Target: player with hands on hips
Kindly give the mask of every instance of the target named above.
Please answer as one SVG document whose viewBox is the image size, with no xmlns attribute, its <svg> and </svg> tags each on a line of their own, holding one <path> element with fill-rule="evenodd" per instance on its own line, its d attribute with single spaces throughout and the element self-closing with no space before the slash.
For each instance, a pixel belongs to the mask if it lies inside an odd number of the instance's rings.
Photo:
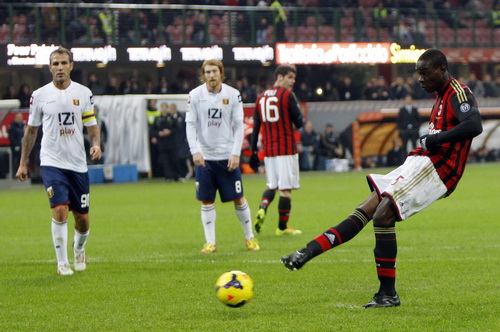
<svg viewBox="0 0 500 332">
<path fill-rule="evenodd" d="M 33 92 L 31 98 L 29 116 L 23 140 L 21 159 L 16 175 L 22 182 L 28 179 L 28 158 L 36 140 L 39 126 L 43 126 L 43 132 L 40 155 L 43 184 L 48 195 L 52 213 L 51 231 L 58 265 L 57 272 L 61 275 L 72 275 L 74 271 L 70 268 L 67 251 L 68 233 L 67 221 L 70 209 L 73 213 L 75 226 L 73 249 L 74 255 L 74 269 L 79 272 L 86 269 L 85 245 L 88 237 L 90 224 L 89 217 L 89 181 L 83 132 L 84 125 L 87 129 L 91 143 L 90 154 L 92 160 L 100 160 L 102 153 L 100 145 L 100 131 L 94 112 L 93 97 L 90 89 L 71 80 L 70 75 L 74 65 L 71 52 L 65 48 L 59 47 L 50 54 L 49 69 L 53 77 L 51 82 Z"/>
<path fill-rule="evenodd" d="M 321 254 L 350 240 L 358 234 L 369 221 L 373 219 L 373 227 L 375 235 L 375 246 L 374 253 L 379 284 L 379 289 L 371 301 L 366 304 L 363 308 L 391 307 L 400 305 L 400 300 L 395 288 L 397 247 L 395 226 L 396 222 L 405 220 L 424 209 L 439 199 L 449 196 L 455 189 L 464 172 L 472 139 L 482 132 L 481 118 L 476 100 L 469 88 L 452 77 L 449 71 L 446 56 L 438 49 L 429 49 L 420 56 L 416 64 L 416 70 L 421 87 L 428 93 L 436 93 L 436 98 L 431 112 L 429 124 L 429 133 L 420 138 L 422 147 L 417 147 L 408 154 L 404 164 L 387 174 L 368 174 L 367 179 L 372 193 L 343 221 L 327 230 L 308 243 L 306 247 L 289 255 L 284 256 L 280 259 L 289 270 L 297 270 L 314 257 Z M 440 241 L 436 234 L 435 241 Z"/>
<path fill-rule="evenodd" d="M 186 132 L 191 154 L 195 165 L 196 191 L 196 197 L 201 203 L 201 217 L 206 241 L 200 253 L 208 254 L 217 252 L 215 227 L 216 213 L 214 204 L 217 190 L 222 202 L 234 201 L 236 214 L 242 226 L 245 236 L 245 244 L 248 250 L 253 251 L 261 250 L 259 244 L 253 233 L 250 209 L 244 196 L 240 163 L 240 157 L 243 141 L 243 106 L 240 92 L 226 84 L 222 82 L 224 78 L 224 68 L 222 62 L 217 60 L 205 60 L 201 69 L 201 80 L 203 84 L 194 89 L 189 93 L 188 108 L 186 115 Z"/>
</svg>

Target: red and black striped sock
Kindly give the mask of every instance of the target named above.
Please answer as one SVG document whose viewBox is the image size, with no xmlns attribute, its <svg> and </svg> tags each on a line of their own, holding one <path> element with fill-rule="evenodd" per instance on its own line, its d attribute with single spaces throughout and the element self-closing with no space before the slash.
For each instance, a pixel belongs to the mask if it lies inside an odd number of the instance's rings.
<svg viewBox="0 0 500 332">
<path fill-rule="evenodd" d="M 274 190 L 266 189 L 263 194 L 261 199 L 261 203 L 259 207 L 259 209 L 263 209 L 267 211 L 267 209 L 270 204 L 274 199 L 276 191 Z"/>
<path fill-rule="evenodd" d="M 280 230 L 285 230 L 287 226 L 287 223 L 289 219 L 291 207 L 291 199 L 287 197 L 280 196 L 278 205 L 279 219 L 279 224 L 278 226 Z"/>
<path fill-rule="evenodd" d="M 307 244 L 307 248 L 309 248 L 312 258 L 343 243 L 348 241 L 357 235 L 370 220 L 364 211 L 358 208 L 357 207 L 349 217 L 335 226 L 330 228 Z"/>
<path fill-rule="evenodd" d="M 376 265 L 378 278 L 380 282 L 380 287 L 379 292 L 383 292 L 389 295 L 395 295 L 396 267 L 397 245 L 395 227 L 374 227 L 376 243 L 374 251 Z"/>
</svg>

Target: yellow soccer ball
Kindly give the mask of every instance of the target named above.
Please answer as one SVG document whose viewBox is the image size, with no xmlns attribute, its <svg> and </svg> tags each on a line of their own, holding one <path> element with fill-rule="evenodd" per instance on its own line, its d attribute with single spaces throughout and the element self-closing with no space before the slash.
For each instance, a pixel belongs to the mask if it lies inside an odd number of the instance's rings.
<svg viewBox="0 0 500 332">
<path fill-rule="evenodd" d="M 219 300 L 224 304 L 230 307 L 241 307 L 252 299 L 254 292 L 254 288 L 253 281 L 249 275 L 240 271 L 231 271 L 223 274 L 218 278 L 215 285 L 216 295 Z"/>
</svg>

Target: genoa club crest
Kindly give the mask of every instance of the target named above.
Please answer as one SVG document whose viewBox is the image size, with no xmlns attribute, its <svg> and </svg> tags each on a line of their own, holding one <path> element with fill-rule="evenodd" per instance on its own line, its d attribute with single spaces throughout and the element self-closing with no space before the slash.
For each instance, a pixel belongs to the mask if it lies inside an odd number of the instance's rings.
<svg viewBox="0 0 500 332">
<path fill-rule="evenodd" d="M 48 197 L 50 198 L 54 197 L 54 194 L 53 187 L 51 186 L 46 189 Z"/>
</svg>

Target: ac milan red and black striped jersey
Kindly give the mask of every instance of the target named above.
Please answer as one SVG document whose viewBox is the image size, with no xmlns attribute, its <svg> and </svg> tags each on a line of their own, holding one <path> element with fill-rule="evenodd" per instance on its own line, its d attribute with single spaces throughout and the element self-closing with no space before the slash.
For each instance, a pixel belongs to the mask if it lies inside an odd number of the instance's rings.
<svg viewBox="0 0 500 332">
<path fill-rule="evenodd" d="M 259 132 L 262 125 L 262 137 L 265 155 L 269 157 L 288 155 L 293 155 L 297 153 L 296 144 L 297 143 L 294 134 L 295 129 L 303 127 L 303 117 L 295 95 L 289 90 L 276 86 L 261 93 L 258 97 L 256 101 L 254 113 L 254 125 L 252 139 L 252 150 L 256 152 Z"/>
<path fill-rule="evenodd" d="M 450 130 L 469 117 L 473 115 L 478 117 L 479 113 L 477 102 L 468 86 L 461 83 L 455 79 L 451 79 L 439 93 L 431 111 L 429 126 L 429 134 L 436 134 Z M 431 160 L 441 179 L 447 188 L 447 195 L 450 195 L 454 190 L 463 174 L 471 145 L 472 138 L 461 140 L 457 140 L 453 142 L 442 142 L 440 148 L 434 151 L 427 151 L 420 147 L 415 149 L 408 154 L 415 155 L 428 156 Z"/>
</svg>

